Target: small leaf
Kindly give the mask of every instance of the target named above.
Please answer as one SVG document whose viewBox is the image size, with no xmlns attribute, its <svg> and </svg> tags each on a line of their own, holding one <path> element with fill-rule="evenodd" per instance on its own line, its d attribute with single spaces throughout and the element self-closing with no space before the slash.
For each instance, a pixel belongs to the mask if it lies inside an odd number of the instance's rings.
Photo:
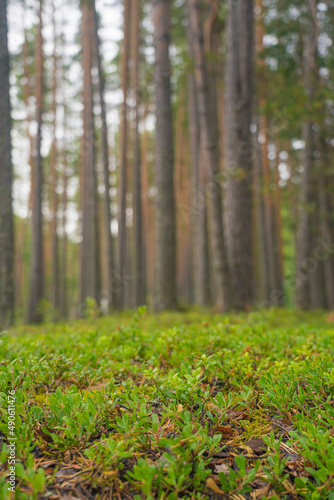
<svg viewBox="0 0 334 500">
<path fill-rule="evenodd" d="M 209 488 L 217 493 L 222 494 L 224 493 L 218 486 L 212 478 L 208 478 L 206 482 L 207 487 L 209 487 Z"/>
</svg>

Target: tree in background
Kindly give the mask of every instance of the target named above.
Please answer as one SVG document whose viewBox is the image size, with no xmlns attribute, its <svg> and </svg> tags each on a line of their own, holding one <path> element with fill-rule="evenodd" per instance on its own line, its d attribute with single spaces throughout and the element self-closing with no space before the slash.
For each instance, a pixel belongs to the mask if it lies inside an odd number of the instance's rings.
<svg viewBox="0 0 334 500">
<path fill-rule="evenodd" d="M 40 0 L 38 14 L 39 20 L 36 37 L 35 46 L 35 77 L 36 99 L 36 113 L 37 131 L 32 160 L 34 164 L 30 167 L 33 169 L 32 178 L 32 247 L 31 266 L 30 289 L 28 313 L 28 322 L 40 323 L 43 319 L 42 302 L 44 298 L 44 263 L 43 240 L 43 220 L 42 207 L 43 185 L 43 162 L 41 150 L 42 140 L 42 133 L 44 102 L 44 66 L 43 43 L 43 36 L 42 31 L 43 27 L 42 16 L 42 0 Z"/>
<path fill-rule="evenodd" d="M 216 303 L 220 311 L 228 311 L 232 305 L 230 283 L 223 226 L 222 200 L 219 173 L 219 151 L 217 111 L 211 107 L 212 88 L 210 92 L 210 80 L 204 50 L 203 24 L 200 4 L 194 0 L 189 0 L 189 14 L 191 42 L 195 65 L 195 84 L 203 150 L 203 159 L 208 168 L 206 174 L 209 192 L 208 197 L 210 205 L 210 230 L 212 241 L 211 247 L 212 249 L 213 267 L 216 284 Z"/>
<path fill-rule="evenodd" d="M 307 260 L 312 256 L 313 242 L 312 220 L 314 220 L 315 200 L 316 193 L 315 186 L 314 158 L 313 153 L 315 146 L 315 141 L 313 129 L 312 111 L 309 107 L 312 106 L 315 95 L 316 74 L 317 74 L 316 64 L 317 44 L 316 21 L 316 2 L 313 0 L 309 0 L 308 4 L 309 8 L 309 19 L 307 32 L 304 36 L 304 42 L 303 63 L 305 92 L 308 98 L 308 108 L 306 111 L 307 116 L 302 128 L 302 135 L 305 145 L 303 153 L 303 170 L 301 176 L 299 223 L 297 233 L 297 264 L 296 301 L 296 305 L 303 309 L 309 309 L 312 303 L 311 280 L 311 276 Z M 314 270 L 313 275 L 317 272 Z"/>
<path fill-rule="evenodd" d="M 52 302 L 54 318 L 57 319 L 59 313 L 60 303 L 60 274 L 58 224 L 58 162 L 58 143 L 57 138 L 58 112 L 57 99 L 59 91 L 58 88 L 58 57 L 57 53 L 59 40 L 54 1 L 52 5 L 53 21 L 53 43 L 54 43 L 52 59 L 52 101 L 51 105 L 52 119 L 52 141 L 50 155 L 50 175 L 51 179 L 50 186 L 50 197 L 51 225 L 51 241 L 52 291 L 51 302 Z"/>
<path fill-rule="evenodd" d="M 96 298 L 96 307 L 105 312 L 111 308 L 130 308 L 146 303 L 158 310 L 184 305 L 219 305 L 216 310 L 247 309 L 260 301 L 265 306 L 297 303 L 302 308 L 332 308 L 334 303 L 334 224 L 332 142 L 334 127 L 332 107 L 333 61 L 330 45 L 334 39 L 333 11 L 323 2 L 254 0 L 254 12 L 250 0 L 236 0 L 227 6 L 216 0 L 151 3 L 127 0 L 111 8 L 124 9 L 122 41 L 111 28 L 113 20 L 103 14 L 111 5 L 98 3 L 99 13 L 91 0 L 82 1 L 81 45 L 76 42 L 77 22 L 66 14 L 79 8 L 62 0 L 43 0 L 43 39 L 36 10 L 40 3 L 16 7 L 26 16 L 23 26 L 12 26 L 20 36 L 14 38 L 11 77 L 13 163 L 15 167 L 15 188 L 26 179 L 23 158 L 31 157 L 31 196 L 15 197 L 15 226 L 16 312 L 20 316 L 30 302 L 33 320 L 52 319 L 77 316 L 79 299 Z M 252 14 L 256 14 L 255 37 L 256 72 L 252 73 Z M 77 76 L 81 66 L 83 83 Z M 108 289 L 108 305 L 103 290 Z M 153 5 L 155 24 L 151 22 Z"/>
<path fill-rule="evenodd" d="M 0 86 L 1 90 L 0 97 L 0 327 L 3 328 L 12 322 L 14 315 L 14 244 L 13 223 L 12 200 L 12 179 L 11 142 L 11 124 L 10 107 L 9 84 L 9 58 L 7 36 L 7 4 L 6 0 L 0 0 Z"/>
<path fill-rule="evenodd" d="M 139 110 L 140 102 L 140 87 L 139 74 L 140 52 L 140 32 L 141 4 L 140 0 L 135 0 L 133 5 L 132 26 L 132 48 L 133 70 L 133 85 L 135 105 L 134 113 L 135 115 L 134 138 L 133 192 L 134 234 L 135 272 L 134 271 L 135 279 L 135 305 L 138 306 L 146 304 L 146 262 L 144 250 L 144 246 L 142 196 L 142 164 L 141 147 L 139 126 L 140 122 L 140 114 Z"/>
<path fill-rule="evenodd" d="M 234 300 L 234 307 L 240 311 L 251 307 L 254 299 L 253 287 L 252 230 L 252 151 L 251 136 L 252 88 L 253 42 L 253 0 L 229 0 L 228 5 L 228 15 L 226 37 L 225 101 L 225 170 L 227 178 L 225 200 L 225 212 L 227 244 Z"/>
<path fill-rule="evenodd" d="M 193 293 L 194 303 L 205 307 L 211 303 L 210 279 L 209 252 L 208 243 L 207 204 L 205 195 L 206 175 L 204 163 L 201 151 L 201 139 L 197 98 L 196 85 L 194 73 L 194 67 L 188 69 L 187 81 L 188 99 L 188 126 L 191 180 L 191 217 L 193 257 Z M 189 24 L 188 22 L 187 31 L 187 41 L 189 57 L 192 65 L 193 58 L 192 37 Z"/>
<path fill-rule="evenodd" d="M 104 229 L 106 244 L 106 261 L 108 300 L 108 304 L 109 308 L 116 305 L 116 300 L 114 286 L 114 272 L 115 268 L 114 247 L 112 239 L 111 226 L 112 216 L 111 216 L 110 175 L 110 162 L 106 107 L 105 100 L 105 77 L 103 73 L 100 43 L 98 32 L 98 17 L 94 1 L 92 6 L 94 10 L 94 39 L 95 61 L 98 72 L 98 93 L 100 106 L 101 120 L 102 148 L 103 173 L 104 187 Z"/>
<path fill-rule="evenodd" d="M 84 106 L 83 115 L 82 171 L 81 185 L 82 191 L 81 195 L 82 211 L 82 234 L 81 257 L 81 280 L 80 299 L 82 307 L 86 302 L 87 298 L 98 299 L 98 295 L 100 291 L 100 281 L 98 215 L 97 192 L 97 183 L 95 163 L 95 146 L 93 105 L 92 64 L 94 53 L 95 25 L 95 10 L 91 0 L 83 0 L 82 5 L 82 53 L 83 75 L 83 102 Z"/>
<path fill-rule="evenodd" d="M 156 229 L 155 242 L 155 277 L 153 303 L 156 311 L 175 309 L 177 304 L 176 279 L 176 224 L 174 182 L 174 161 L 171 92 L 171 73 L 169 53 L 170 37 L 170 18 L 171 0 L 154 0 L 153 6 L 155 59 L 155 112 L 156 116 L 155 143 L 155 171 L 156 203 L 155 225 Z"/>
<path fill-rule="evenodd" d="M 121 83 L 123 98 L 121 106 L 121 119 L 120 142 L 121 153 L 120 156 L 120 177 L 119 200 L 118 235 L 118 256 L 119 266 L 118 270 L 119 278 L 117 297 L 117 306 L 122 309 L 126 306 L 126 302 L 128 289 L 128 240 L 126 222 L 127 196 L 128 174 L 128 161 L 127 157 L 128 151 L 128 126 L 127 109 L 128 111 L 127 99 L 129 80 L 129 64 L 130 22 L 130 0 L 124 0 L 124 35 L 122 44 L 121 67 Z"/>
<path fill-rule="evenodd" d="M 254 170 L 253 174 L 255 195 L 253 201 L 255 208 L 255 231 L 254 244 L 258 268 L 257 279 L 257 299 L 268 302 L 274 299 L 275 305 L 282 305 L 283 287 L 283 273 L 280 269 L 280 253 L 279 242 L 281 237 L 279 217 L 275 225 L 275 206 L 279 199 L 278 194 L 282 191 L 277 187 L 275 191 L 271 190 L 273 177 L 271 172 L 268 146 L 270 139 L 270 126 L 267 109 L 267 98 L 268 88 L 264 52 L 264 8 L 262 0 L 255 0 L 255 38 L 256 72 L 254 95 L 254 122 L 256 126 L 254 156 Z M 280 290 L 282 295 L 275 295 L 275 290 Z M 279 181 L 279 173 L 277 167 L 278 179 Z M 280 207 L 276 207 L 279 212 Z"/>
</svg>

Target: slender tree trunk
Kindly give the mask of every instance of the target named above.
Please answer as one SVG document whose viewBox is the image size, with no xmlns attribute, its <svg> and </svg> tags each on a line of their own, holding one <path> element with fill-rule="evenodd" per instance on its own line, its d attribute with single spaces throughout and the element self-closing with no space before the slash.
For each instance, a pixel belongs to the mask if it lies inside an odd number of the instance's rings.
<svg viewBox="0 0 334 500">
<path fill-rule="evenodd" d="M 29 153 L 29 165 L 31 170 L 30 189 L 28 204 L 28 217 L 31 217 L 32 207 L 32 196 L 33 192 L 32 188 L 34 184 L 33 179 L 33 156 L 34 146 L 33 139 L 30 132 L 31 116 L 31 112 L 29 108 L 29 104 L 31 81 L 31 73 L 29 70 L 29 45 L 27 36 L 27 32 L 25 29 L 24 34 L 25 36 L 22 53 L 23 57 L 23 68 L 24 76 L 26 80 L 23 86 L 23 98 L 27 115 L 26 126 L 26 131 L 29 143 L 30 150 Z M 16 257 L 17 255 L 15 266 L 16 273 L 15 298 L 16 306 L 21 310 L 24 306 L 24 295 L 23 290 L 26 279 L 26 270 L 24 266 L 24 258 L 26 246 L 28 223 L 22 223 L 22 231 L 19 232 L 16 243 Z"/>
<path fill-rule="evenodd" d="M 257 262 L 258 274 L 256 282 L 256 288 L 257 292 L 256 296 L 261 302 L 269 305 L 270 293 L 270 289 L 268 267 L 268 255 L 266 242 L 267 242 L 265 230 L 265 212 L 263 190 L 262 150 L 261 145 L 258 141 L 259 135 L 260 121 L 258 116 L 256 116 L 257 131 L 254 137 L 254 183 L 254 193 L 255 215 L 257 234 L 257 242 L 256 246 L 257 254 Z"/>
<path fill-rule="evenodd" d="M 95 167 L 95 142 L 94 133 L 93 100 L 91 73 L 94 36 L 94 11 L 90 2 L 87 0 L 82 5 L 82 56 L 84 77 L 83 96 L 84 109 L 83 114 L 83 137 L 82 160 L 82 234 L 81 257 L 81 279 L 80 296 L 81 306 L 84 307 L 87 298 L 91 298 L 98 299 L 99 286 L 98 265 L 99 257 L 98 226 L 97 219 L 98 215 L 97 204 L 97 183 Z"/>
<path fill-rule="evenodd" d="M 59 309 L 61 319 L 68 319 L 70 309 L 69 305 L 68 274 L 68 238 L 67 233 L 68 191 L 69 172 L 68 151 L 68 140 L 67 136 L 68 132 L 68 107 L 66 91 L 63 87 L 62 92 L 62 104 L 63 116 L 62 123 L 63 133 L 61 162 L 62 166 L 61 178 L 62 186 L 62 194 L 59 199 L 61 206 L 61 216 L 60 220 L 61 234 L 59 253 L 60 270 L 59 287 Z M 66 67 L 63 60 L 61 62 L 61 79 L 66 80 Z M 64 33 L 62 32 L 60 36 L 61 48 L 63 54 L 65 44 Z"/>
<path fill-rule="evenodd" d="M 253 41 L 253 0 L 229 0 L 228 5 L 227 46 L 225 89 L 225 165 L 227 178 L 226 189 L 226 221 L 228 250 L 234 296 L 236 309 L 241 310 L 248 309 L 253 304 L 252 211 L 252 152 L 250 126 L 251 122 L 252 70 L 253 53 L 252 49 Z"/>
<path fill-rule="evenodd" d="M 315 249 L 320 236 L 321 236 L 321 224 L 320 215 L 321 215 L 319 203 L 319 182 L 320 172 L 317 172 L 317 175 L 314 180 L 314 185 L 313 187 L 314 191 L 313 212 L 311 216 L 311 224 L 312 246 L 311 254 L 312 260 L 312 269 L 310 269 L 310 305 L 312 309 L 326 309 L 326 292 L 325 283 L 324 268 L 322 260 L 316 259 L 315 253 Z"/>
<path fill-rule="evenodd" d="M 135 305 L 139 306 L 146 303 L 145 257 L 144 249 L 143 228 L 142 192 L 141 179 L 142 162 L 139 126 L 140 120 L 139 110 L 140 98 L 139 74 L 140 38 L 140 11 L 141 5 L 140 0 L 135 0 L 133 9 L 132 24 L 133 67 L 133 83 L 135 104 L 134 151 L 134 190 L 133 197 L 134 203 L 133 207 L 134 219 L 134 242 L 135 264 Z"/>
<path fill-rule="evenodd" d="M 58 38 L 56 21 L 55 16 L 55 7 L 53 1 L 53 32 L 54 46 L 52 59 L 53 61 L 52 96 L 52 103 L 51 107 L 53 119 L 52 124 L 52 134 L 51 157 L 50 161 L 51 179 L 50 201 L 52 218 L 51 222 L 52 256 L 52 300 L 54 319 L 56 320 L 59 313 L 59 243 L 57 231 L 58 229 L 58 205 L 57 184 L 58 180 L 57 169 L 57 151 L 58 149 L 56 132 L 57 126 L 57 95 L 58 91 L 57 78 L 58 65 L 57 50 L 57 44 Z"/>
<path fill-rule="evenodd" d="M 328 244 L 333 244 L 334 237 L 332 229 L 330 225 L 331 212 L 328 200 L 328 192 L 329 194 L 328 186 L 330 179 L 326 171 L 326 166 L 330 164 L 330 160 L 328 156 L 327 145 L 324 140 L 322 147 L 323 158 L 324 157 L 319 174 L 319 183 L 318 187 L 319 207 L 320 229 L 320 234 L 322 241 L 324 241 Z M 323 262 L 327 306 L 329 310 L 334 310 L 334 262 L 333 255 L 328 255 Z"/>
<path fill-rule="evenodd" d="M 298 308 L 305 309 L 309 309 L 311 305 L 310 274 L 311 270 L 308 267 L 308 261 L 311 257 L 312 249 L 312 213 L 314 209 L 313 163 L 313 156 L 314 140 L 312 128 L 313 124 L 310 118 L 303 125 L 302 135 L 305 145 L 303 152 L 303 170 L 301 176 L 300 199 L 299 209 L 300 209 L 297 233 L 297 253 L 296 304 Z M 313 102 L 314 92 L 314 78 L 315 60 L 317 48 L 316 29 L 316 7 L 315 0 L 309 0 L 309 10 L 310 16 L 307 34 L 305 38 L 304 49 L 304 81 L 305 89 L 309 102 Z"/>
<path fill-rule="evenodd" d="M 153 291 L 154 271 L 154 266 L 148 264 L 154 262 L 154 219 L 152 205 L 152 201 L 150 197 L 150 187 L 151 171 L 149 158 L 150 152 L 150 137 L 149 132 L 145 126 L 143 137 L 142 164 L 143 170 L 142 168 L 143 206 L 143 217 L 145 241 L 146 265 L 146 273 L 147 291 Z M 145 113 L 145 117 L 144 121 L 146 122 L 148 112 L 148 108 L 146 105 Z M 148 300 L 150 304 L 153 300 Z"/>
<path fill-rule="evenodd" d="M 187 231 L 189 220 L 190 207 L 187 198 L 187 191 L 186 180 L 187 174 L 186 170 L 187 166 L 184 161 L 186 141 L 184 136 L 185 126 L 184 122 L 185 116 L 185 94 L 184 89 L 181 89 L 178 101 L 175 124 L 175 189 L 176 205 L 177 227 L 177 283 L 178 297 L 180 301 L 185 304 L 188 300 L 187 293 L 187 273 L 188 261 L 186 256 L 187 248 Z"/>
<path fill-rule="evenodd" d="M 203 176 L 200 171 L 201 163 L 201 140 L 195 78 L 193 69 L 188 74 L 187 84 L 188 86 L 188 123 L 190 152 L 191 174 L 191 187 L 192 191 L 191 202 L 191 216 L 193 259 L 193 295 L 195 304 L 204 306 L 210 304 L 210 280 L 208 260 L 208 244 L 207 221 L 205 190 L 205 171 Z M 190 28 L 188 27 L 187 31 L 188 47 L 188 53 L 191 59 L 193 59 L 193 52 Z"/>
<path fill-rule="evenodd" d="M 170 80 L 171 74 L 169 54 L 170 34 L 170 18 L 171 0 L 153 0 L 154 16 L 155 73 L 156 132 L 155 171 L 155 184 L 157 189 L 156 204 L 155 258 L 154 309 L 158 311 L 169 309 L 175 309 L 177 305 L 176 276 L 176 222 L 174 184 L 174 160 L 171 99 L 171 87 Z"/>
<path fill-rule="evenodd" d="M 229 280 L 229 274 L 225 244 L 223 226 L 222 199 L 219 178 L 219 160 L 217 115 L 213 110 L 211 104 L 212 95 L 210 91 L 210 84 L 206 60 L 205 60 L 203 40 L 203 27 L 200 4 L 195 0 L 188 0 L 189 10 L 189 17 L 193 51 L 195 64 L 195 77 L 200 126 L 201 130 L 205 159 L 207 166 L 207 190 L 210 206 L 210 216 L 211 228 L 210 232 L 214 273 L 216 284 L 216 304 L 219 310 L 224 311 L 229 310 L 234 302 L 231 299 L 231 292 Z"/>
<path fill-rule="evenodd" d="M 41 153 L 42 133 L 42 122 L 44 102 L 44 59 L 43 55 L 42 20 L 42 4 L 40 0 L 39 9 L 39 22 L 37 30 L 36 41 L 35 66 L 36 68 L 36 114 L 37 130 L 35 148 L 33 158 L 34 163 L 33 166 L 34 171 L 33 176 L 32 238 L 32 254 L 31 267 L 30 290 L 28 313 L 28 322 L 40 323 L 43 319 L 43 314 L 41 310 L 41 302 L 44 297 L 44 267 L 43 244 L 43 227 L 42 204 L 43 174 L 43 166 Z"/>
<path fill-rule="evenodd" d="M 110 185 L 109 152 L 109 147 L 107 121 L 105 99 L 105 80 L 102 67 L 102 60 L 100 52 L 100 42 L 98 34 L 98 20 L 94 1 L 94 16 L 95 54 L 98 73 L 98 89 L 101 112 L 102 150 L 104 182 L 104 221 L 105 227 L 104 229 L 106 241 L 106 256 L 107 278 L 108 300 L 108 307 L 115 305 L 114 272 L 115 267 L 113 243 L 111 229 L 111 208 Z"/>
<path fill-rule="evenodd" d="M 121 151 L 120 182 L 120 195 L 119 226 L 118 236 L 119 244 L 119 283 L 118 290 L 117 305 L 121 308 L 125 306 L 126 292 L 128 287 L 127 278 L 127 265 L 128 247 L 126 221 L 126 205 L 127 183 L 127 175 L 128 163 L 127 158 L 128 136 L 127 103 L 127 96 L 129 76 L 128 62 L 129 58 L 129 38 L 130 16 L 130 0 L 124 0 L 124 31 L 123 46 L 121 62 L 121 72 L 123 99 L 121 110 L 121 129 L 120 133 Z"/>
<path fill-rule="evenodd" d="M 1 90 L 0 97 L 0 157 L 1 161 L 0 168 L 0 328 L 4 328 L 8 325 L 12 323 L 14 316 L 14 236 L 13 221 L 12 198 L 12 179 L 13 175 L 11 157 L 11 121 L 9 87 L 9 57 L 7 36 L 8 32 L 7 19 L 7 4 L 6 0 L 0 0 L 0 86 Z"/>
<path fill-rule="evenodd" d="M 68 257 L 68 238 L 66 229 L 67 221 L 68 190 L 68 175 L 67 168 L 68 170 L 67 151 L 67 142 L 65 138 L 64 142 L 63 157 L 63 164 L 62 181 L 63 185 L 62 202 L 62 221 L 61 219 L 62 235 L 61 260 L 60 285 L 59 283 L 60 293 L 60 316 L 64 319 L 68 317 L 68 292 L 67 288 L 68 276 L 67 277 L 68 269 L 67 263 Z M 64 120 L 64 137 L 66 137 L 66 132 L 67 128 L 66 124 L 66 120 Z"/>
<path fill-rule="evenodd" d="M 279 145 L 277 141 L 276 146 L 276 151 L 275 180 L 276 188 L 274 200 L 275 204 L 275 212 L 276 242 L 277 242 L 276 249 L 276 271 L 277 275 L 276 282 L 277 289 L 284 291 L 284 266 L 283 243 L 283 232 L 282 209 L 282 189 L 279 184 L 280 180 L 279 163 Z M 277 305 L 282 306 L 284 305 L 284 298 L 281 299 Z"/>
<path fill-rule="evenodd" d="M 263 11 L 263 0 L 255 0 L 256 11 L 255 18 L 255 51 L 257 58 L 258 73 L 257 98 L 256 102 L 257 107 L 254 111 L 258 115 L 257 120 L 258 129 L 256 134 L 261 141 L 259 144 L 259 150 L 261 167 L 262 171 L 261 178 L 261 197 L 263 197 L 263 208 L 264 212 L 262 236 L 264 237 L 264 245 L 266 254 L 265 259 L 266 269 L 265 273 L 266 285 L 266 299 L 270 299 L 270 295 L 275 289 L 279 288 L 279 284 L 277 280 L 277 272 L 278 264 L 275 257 L 276 239 L 276 235 L 274 231 L 274 202 L 273 195 L 270 189 L 271 181 L 270 166 L 268 156 L 269 128 L 268 118 L 264 110 L 266 106 L 267 85 L 265 75 L 265 63 L 262 54 L 264 49 L 263 40 L 264 34 Z"/>
</svg>

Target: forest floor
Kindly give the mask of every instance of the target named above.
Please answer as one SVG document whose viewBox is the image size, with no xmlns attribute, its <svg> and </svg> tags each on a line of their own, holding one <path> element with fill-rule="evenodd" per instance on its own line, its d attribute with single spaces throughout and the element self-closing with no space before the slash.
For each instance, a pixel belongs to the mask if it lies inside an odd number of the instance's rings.
<svg viewBox="0 0 334 500">
<path fill-rule="evenodd" d="M 67 500 L 82 499 L 268 499 L 334 499 L 334 329 L 331 316 L 275 311 L 237 316 L 219 316 L 196 312 L 149 315 L 142 309 L 135 314 L 131 313 L 105 318 L 91 318 L 81 321 L 14 328 L 1 337 L 0 390 L 0 498 Z M 16 456 L 16 493 L 10 492 L 11 459 Z"/>
</svg>

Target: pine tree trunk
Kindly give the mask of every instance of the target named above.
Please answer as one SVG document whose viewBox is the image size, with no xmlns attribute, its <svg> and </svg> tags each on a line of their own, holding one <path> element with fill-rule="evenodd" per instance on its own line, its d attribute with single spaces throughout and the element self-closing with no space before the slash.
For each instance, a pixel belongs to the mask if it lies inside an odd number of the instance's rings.
<svg viewBox="0 0 334 500">
<path fill-rule="evenodd" d="M 95 148 L 94 129 L 93 106 L 93 95 L 91 75 L 94 35 L 94 26 L 95 22 L 93 9 L 90 2 L 86 1 L 82 4 L 82 57 L 84 77 L 83 84 L 83 101 L 84 105 L 83 118 L 82 175 L 82 233 L 81 256 L 81 278 L 80 295 L 81 307 L 85 307 L 86 298 L 98 299 L 99 285 L 99 251 L 98 230 L 97 183 L 95 165 Z"/>
<path fill-rule="evenodd" d="M 102 151 L 103 163 L 104 185 L 104 230 L 106 241 L 106 257 L 107 279 L 108 301 L 108 307 L 114 306 L 116 302 L 114 284 L 114 271 L 115 267 L 113 243 L 111 229 L 111 209 L 110 186 L 109 153 L 109 147 L 107 121 L 105 99 L 105 80 L 102 67 L 102 60 L 100 52 L 100 42 L 98 34 L 98 20 L 94 1 L 94 26 L 95 56 L 98 72 L 98 91 L 101 110 L 101 121 L 102 125 L 101 129 L 102 135 Z"/>
<path fill-rule="evenodd" d="M 276 248 L 277 256 L 276 254 L 277 264 L 277 286 L 279 290 L 284 290 L 284 265 L 283 242 L 283 232 L 282 209 L 282 189 L 279 184 L 280 180 L 279 163 L 279 146 L 277 143 L 276 148 L 276 152 L 277 156 L 276 160 L 275 179 L 276 188 L 275 197 L 275 218 L 277 249 Z M 284 296 L 282 299 L 277 305 L 282 306 L 284 305 Z"/>
<path fill-rule="evenodd" d="M 327 174 L 326 169 L 327 165 L 330 165 L 327 149 L 327 143 L 324 142 L 322 146 L 323 163 L 321 166 L 321 170 L 318 175 L 319 175 L 318 195 L 319 199 L 320 236 L 322 241 L 333 245 L 334 241 L 334 236 L 330 226 L 330 221 L 331 215 L 328 197 L 329 190 L 328 189 L 330 178 L 332 174 Z M 328 309 L 333 310 L 334 308 L 334 263 L 333 254 L 327 255 L 323 261 L 326 297 L 326 301 Z"/>
<path fill-rule="evenodd" d="M 64 138 L 63 163 L 62 181 L 63 185 L 62 202 L 62 217 L 61 222 L 62 234 L 61 257 L 61 267 L 59 288 L 60 290 L 60 317 L 64 319 L 68 318 L 68 296 L 67 283 L 68 279 L 67 275 L 68 271 L 68 266 L 67 262 L 68 258 L 68 238 L 66 230 L 67 220 L 68 191 L 68 175 L 67 168 L 68 170 L 67 151 L 67 142 Z M 64 119 L 64 136 L 66 139 L 66 129 L 67 131 L 66 119 Z"/>
<path fill-rule="evenodd" d="M 117 286 L 117 307 L 121 308 L 125 306 L 126 292 L 128 287 L 127 278 L 127 270 L 128 244 L 127 239 L 126 216 L 127 177 L 128 163 L 127 158 L 128 136 L 127 103 L 127 98 L 129 74 L 128 64 L 129 54 L 129 38 L 130 16 L 130 0 L 124 0 L 124 31 L 123 46 L 121 60 L 121 74 L 123 98 L 121 109 L 121 128 L 120 132 L 121 154 L 120 176 L 119 225 L 118 231 L 119 251 L 119 282 Z"/>
<path fill-rule="evenodd" d="M 265 212 L 263 190 L 262 150 L 261 145 L 258 141 L 259 135 L 260 123 L 259 116 L 256 116 L 256 121 L 257 131 L 254 137 L 254 173 L 253 177 L 254 193 L 254 198 L 253 202 L 255 206 L 256 236 L 256 243 L 255 247 L 257 252 L 256 259 L 257 264 L 256 297 L 261 303 L 269 306 L 270 294 L 270 288 L 268 268 L 268 255 L 266 242 L 267 242 L 265 230 Z"/>
<path fill-rule="evenodd" d="M 305 146 L 303 152 L 303 170 L 301 176 L 301 181 L 299 207 L 300 210 L 297 233 L 297 260 L 296 264 L 297 268 L 296 287 L 296 306 L 302 309 L 307 309 L 311 308 L 310 271 L 308 267 L 312 252 L 312 214 L 314 211 L 314 201 L 315 196 L 313 182 L 313 151 L 314 147 L 313 126 L 312 120 L 310 119 L 303 124 L 302 135 Z M 314 70 L 317 47 L 315 12 L 315 0 L 309 0 L 310 14 L 308 28 L 308 32 L 305 38 L 303 60 L 304 58 L 304 79 L 305 91 L 308 97 L 309 103 L 313 102 L 314 92 Z"/>
<path fill-rule="evenodd" d="M 252 151 L 250 127 L 251 121 L 251 114 L 253 42 L 253 0 L 228 0 L 227 44 L 225 90 L 225 167 L 227 176 L 225 205 L 228 251 L 231 272 L 235 309 L 244 310 L 252 306 L 253 299 L 252 216 Z"/>
<path fill-rule="evenodd" d="M 7 4 L 6 0 L 0 0 L 0 87 L 1 91 L 0 96 L 0 157 L 1 161 L 0 172 L 0 328 L 3 329 L 13 322 L 14 314 L 14 236 L 12 202 L 12 179 L 13 175 L 11 157 L 11 121 L 9 87 L 9 57 L 7 35 L 8 37 L 7 14 Z"/>
<path fill-rule="evenodd" d="M 26 80 L 23 86 L 23 98 L 27 115 L 26 124 L 26 132 L 29 144 L 29 164 L 31 171 L 30 189 L 28 203 L 28 217 L 31 217 L 32 207 L 32 196 L 33 176 L 33 154 L 34 148 L 33 139 L 30 132 L 30 126 L 32 118 L 30 109 L 29 108 L 29 104 L 31 81 L 31 74 L 29 70 L 29 47 L 26 29 L 24 32 L 24 39 L 22 55 L 23 57 L 23 73 Z M 19 231 L 16 243 L 16 258 L 15 267 L 16 273 L 15 298 L 16 306 L 20 309 L 24 308 L 24 295 L 23 290 L 26 279 L 26 270 L 24 264 L 24 258 L 27 241 L 28 223 L 22 223 L 22 231 Z"/>
<path fill-rule="evenodd" d="M 144 242 L 145 254 L 146 254 L 145 265 L 145 273 L 148 293 L 153 290 L 154 274 L 154 266 L 150 265 L 154 260 L 154 223 L 153 204 L 150 195 L 150 183 L 151 173 L 149 156 L 150 154 L 150 139 L 149 132 L 145 125 L 145 130 L 143 136 L 142 161 L 142 183 L 143 205 Z M 146 123 L 148 110 L 148 106 L 146 103 L 143 121 Z M 148 295 L 148 303 L 151 304 L 150 295 Z"/>
<path fill-rule="evenodd" d="M 210 280 L 208 260 L 208 243 L 207 218 L 205 192 L 205 175 L 201 175 L 201 142 L 197 101 L 194 75 L 192 71 L 188 76 L 188 118 L 191 171 L 191 185 L 192 189 L 191 204 L 191 219 L 192 235 L 193 257 L 193 296 L 195 304 L 204 306 L 211 304 L 210 289 Z M 202 171 L 204 167 L 202 164 Z"/>
<path fill-rule="evenodd" d="M 171 73 L 169 54 L 170 34 L 170 20 L 171 0 L 153 0 L 155 60 L 155 94 L 156 116 L 155 161 L 155 183 L 157 191 L 156 200 L 156 210 L 155 259 L 154 290 L 153 303 L 155 311 L 175 309 L 177 305 L 176 276 L 176 220 L 174 186 L 174 155 L 172 122 L 171 85 L 170 81 Z"/>
<path fill-rule="evenodd" d="M 142 164 L 139 125 L 140 121 L 139 110 L 140 98 L 139 75 L 140 39 L 140 0 L 135 0 L 133 9 L 132 26 L 133 66 L 133 82 L 135 105 L 134 111 L 135 115 L 134 140 L 134 171 L 133 182 L 134 194 L 133 198 L 134 202 L 133 208 L 134 218 L 134 242 L 135 264 L 135 306 L 137 307 L 146 303 L 146 281 L 145 270 L 146 266 L 145 261 L 143 230 L 144 226 L 143 221 L 142 196 L 141 176 Z"/>
<path fill-rule="evenodd" d="M 54 44 L 52 60 L 53 61 L 52 95 L 52 103 L 51 107 L 53 119 L 52 124 L 52 139 L 50 165 L 51 175 L 50 205 L 52 218 L 51 223 L 52 255 L 52 302 L 54 318 L 56 320 L 59 313 L 59 244 L 57 231 L 58 227 L 58 205 L 57 184 L 58 180 L 57 169 L 57 131 L 57 95 L 58 91 L 57 78 L 58 65 L 57 54 L 58 36 L 55 15 L 55 6 L 53 1 L 53 38 Z"/>
<path fill-rule="evenodd" d="M 204 53 L 203 36 L 203 26 L 200 5 L 196 0 L 188 0 L 189 10 L 189 17 L 193 52 L 195 64 L 195 76 L 199 121 L 201 129 L 201 140 L 203 143 L 205 162 L 207 166 L 207 191 L 210 207 L 210 220 L 211 226 L 210 231 L 213 263 L 214 275 L 216 283 L 216 296 L 215 300 L 217 308 L 221 311 L 229 310 L 232 306 L 228 267 L 223 227 L 222 198 L 219 177 L 219 162 L 218 139 L 217 112 L 212 109 L 212 94 L 210 91 L 210 81 Z"/>
<path fill-rule="evenodd" d="M 40 0 L 39 13 L 39 23 L 37 28 L 35 60 L 36 72 L 36 114 L 37 130 L 35 146 L 33 158 L 33 171 L 32 220 L 32 254 L 31 267 L 30 290 L 28 313 L 28 322 L 40 323 L 43 319 L 43 314 L 41 308 L 41 302 L 44 297 L 44 267 L 43 244 L 43 227 L 42 204 L 43 176 L 43 166 L 41 153 L 42 133 L 42 123 L 44 103 L 44 59 L 43 55 L 42 20 L 42 4 Z"/>
</svg>

